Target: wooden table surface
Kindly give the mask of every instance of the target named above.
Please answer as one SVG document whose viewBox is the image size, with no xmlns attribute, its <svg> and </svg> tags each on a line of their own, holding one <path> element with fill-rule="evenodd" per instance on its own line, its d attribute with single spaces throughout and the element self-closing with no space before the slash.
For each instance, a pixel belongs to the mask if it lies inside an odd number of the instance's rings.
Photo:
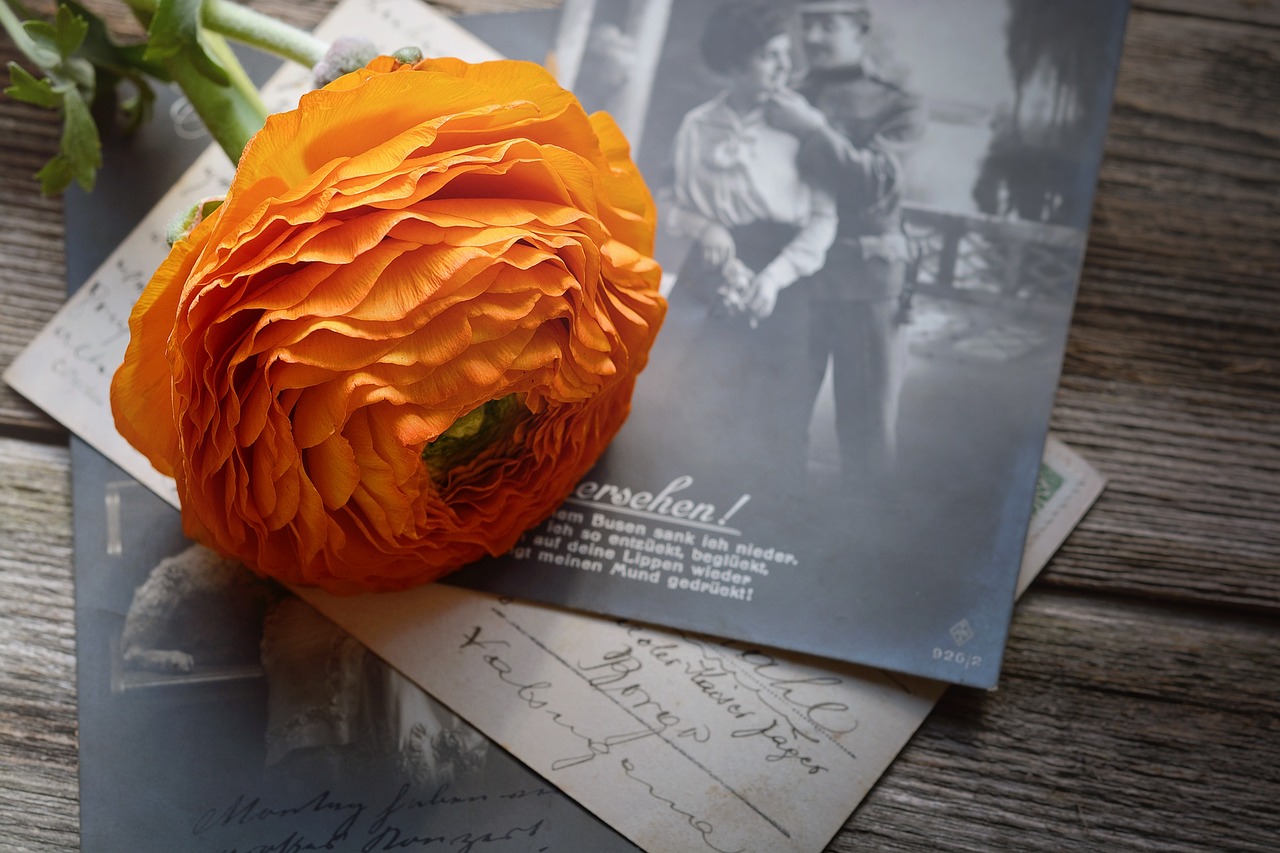
<svg viewBox="0 0 1280 853">
<path fill-rule="evenodd" d="M 951 690 L 832 844 L 830 850 L 1118 850 L 1280 850 L 1280 100 L 1280 3 L 1275 0 L 1143 0 L 1134 3 L 1076 312 L 1052 427 L 1110 478 L 1109 489 L 1017 609 L 999 691 Z M 77 738 L 69 464 L 66 432 L 8 388 L 0 384 L 0 850 L 78 851 Z M 7 365 L 64 300 L 63 230 L 60 201 L 41 197 L 31 176 L 56 149 L 59 128 L 42 112 L 3 98 L 0 104 L 0 369 Z M 314 23 L 330 3 L 273 1 L 274 10 L 302 24 Z M 476 1 L 454 7 L 496 9 L 503 4 Z M 0 59 L 17 58 L 7 39 L 0 44 Z"/>
</svg>

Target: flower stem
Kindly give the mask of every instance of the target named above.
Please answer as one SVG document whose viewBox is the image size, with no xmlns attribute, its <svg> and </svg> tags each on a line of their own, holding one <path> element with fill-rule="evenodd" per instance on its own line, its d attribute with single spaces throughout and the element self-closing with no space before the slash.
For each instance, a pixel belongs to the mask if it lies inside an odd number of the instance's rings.
<svg viewBox="0 0 1280 853">
<path fill-rule="evenodd" d="M 42 50 L 27 33 L 21 21 L 9 6 L 7 0 L 0 0 L 0 24 L 23 54 L 34 61 Z"/>
<path fill-rule="evenodd" d="M 328 45 L 305 31 L 257 11 L 228 0 L 202 0 L 200 21 L 203 27 L 209 31 L 298 63 L 309 69 L 315 66 L 325 55 Z M 123 0 L 144 21 L 155 13 L 159 0 Z"/>
<path fill-rule="evenodd" d="M 180 53 L 161 61 L 187 97 L 214 139 L 233 162 L 237 162 L 249 139 L 263 126 L 268 112 L 257 89 L 226 42 L 225 36 L 297 62 L 310 69 L 323 58 L 328 46 L 304 31 L 227 0 L 203 0 L 200 4 L 200 40 L 229 76 L 229 85 L 221 86 L 207 78 Z M 160 0 L 124 0 L 141 22 L 150 28 Z"/>
<path fill-rule="evenodd" d="M 304 31 L 262 13 L 227 0 L 204 0 L 202 22 L 209 30 L 298 63 L 309 69 L 320 62 L 328 48 L 327 44 Z"/>
<path fill-rule="evenodd" d="M 235 164 L 251 137 L 260 130 L 265 122 L 268 111 L 257 89 L 221 35 L 208 33 L 205 41 L 230 78 L 230 86 L 221 86 L 207 78 L 180 56 L 165 61 L 165 65 L 188 99 L 213 138 Z"/>
</svg>

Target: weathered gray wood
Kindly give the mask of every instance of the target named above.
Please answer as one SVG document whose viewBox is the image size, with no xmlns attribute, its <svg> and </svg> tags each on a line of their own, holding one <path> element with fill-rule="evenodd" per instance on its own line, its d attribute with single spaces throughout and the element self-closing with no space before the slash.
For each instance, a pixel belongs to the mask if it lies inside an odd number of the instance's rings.
<svg viewBox="0 0 1280 853">
<path fill-rule="evenodd" d="M 0 438 L 0 850 L 70 850 L 79 849 L 75 681 L 74 602 L 72 589 L 69 455 L 66 449 Z"/>
<path fill-rule="evenodd" d="M 1111 477 L 1110 489 L 1055 564 L 1048 578 L 1056 584 L 1280 610 L 1280 301 L 1280 259 L 1273 234 L 1280 217 L 1280 125 L 1274 105 L 1280 89 L 1280 42 L 1274 29 L 1138 10 L 1132 14 L 1086 261 L 1053 426 Z"/>
<path fill-rule="evenodd" d="M 1273 0 L 1134 0 L 1134 9 L 1149 9 L 1192 16 L 1196 18 L 1207 19 L 1218 18 L 1274 26 L 1280 25 L 1280 5 Z"/>
<path fill-rule="evenodd" d="M 57 150 L 59 127 L 52 113 L 0 96 L 0 192 L 0 369 L 8 365 L 35 332 L 47 322 L 63 301 L 65 293 L 65 273 L 61 200 L 42 197 L 33 175 Z M 54 422 L 0 381 L 0 428 L 12 426 L 53 432 Z M 20 55 L 7 39 L 0 39 L 0 63 L 19 59 Z"/>
<path fill-rule="evenodd" d="M 1275 683 L 1275 661 L 1280 653 L 1280 627 L 1236 617 L 1105 601 L 1033 589 L 1017 615 L 1000 690 L 990 694 L 952 689 L 834 844 L 834 850 L 919 850 L 990 851 L 1127 850 L 1178 851 L 1273 850 L 1280 826 L 1276 803 L 1280 738 L 1275 737 L 1280 695 Z"/>
</svg>

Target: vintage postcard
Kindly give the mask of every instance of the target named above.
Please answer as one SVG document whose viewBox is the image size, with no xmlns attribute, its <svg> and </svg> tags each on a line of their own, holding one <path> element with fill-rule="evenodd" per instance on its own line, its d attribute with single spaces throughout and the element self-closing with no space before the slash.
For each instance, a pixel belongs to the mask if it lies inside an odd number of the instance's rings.
<svg viewBox="0 0 1280 853">
<path fill-rule="evenodd" d="M 619 437 L 558 513 L 507 556 L 449 578 L 474 588 L 984 687 L 996 682 L 1013 601 L 1013 592 L 1074 299 L 1127 9 L 1122 1 L 1052 4 L 983 0 L 756 3 L 745 0 L 568 0 L 555 37 L 554 66 L 590 108 L 607 109 L 618 119 L 658 200 L 670 310 Z M 957 624 L 976 663 L 960 671 L 934 653 L 951 645 Z"/>
</svg>

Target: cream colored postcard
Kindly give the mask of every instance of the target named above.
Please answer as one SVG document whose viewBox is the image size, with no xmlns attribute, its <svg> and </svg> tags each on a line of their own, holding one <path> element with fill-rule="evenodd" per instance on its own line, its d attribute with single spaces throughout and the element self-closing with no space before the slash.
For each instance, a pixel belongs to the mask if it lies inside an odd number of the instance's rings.
<svg viewBox="0 0 1280 853">
<path fill-rule="evenodd" d="M 460 715 L 634 842 L 649 851 L 819 851 L 830 839 L 928 714 L 945 685 L 627 622 L 586 616 L 438 584 L 401 594 L 339 598 L 300 588 L 299 594 Z M 11 385 L 176 507 L 176 490 L 112 430 L 106 385 L 125 348 L 129 308 L 166 251 L 162 235 L 173 211 L 229 182 L 231 170 L 220 151 L 210 149 L 108 259 L 5 374 Z M 1081 458 L 1051 438 L 1045 456 L 1020 584 L 1024 589 L 1101 491 L 1102 480 Z M 483 44 L 425 6 L 403 0 L 348 0 L 319 28 L 322 38 L 357 30 L 426 49 L 476 59 L 493 55 Z M 940 662 L 959 669 L 974 665 L 959 623 L 947 643 L 932 650 Z M 267 88 L 269 104 L 282 108 L 305 83 L 305 73 L 281 72 Z"/>
</svg>

